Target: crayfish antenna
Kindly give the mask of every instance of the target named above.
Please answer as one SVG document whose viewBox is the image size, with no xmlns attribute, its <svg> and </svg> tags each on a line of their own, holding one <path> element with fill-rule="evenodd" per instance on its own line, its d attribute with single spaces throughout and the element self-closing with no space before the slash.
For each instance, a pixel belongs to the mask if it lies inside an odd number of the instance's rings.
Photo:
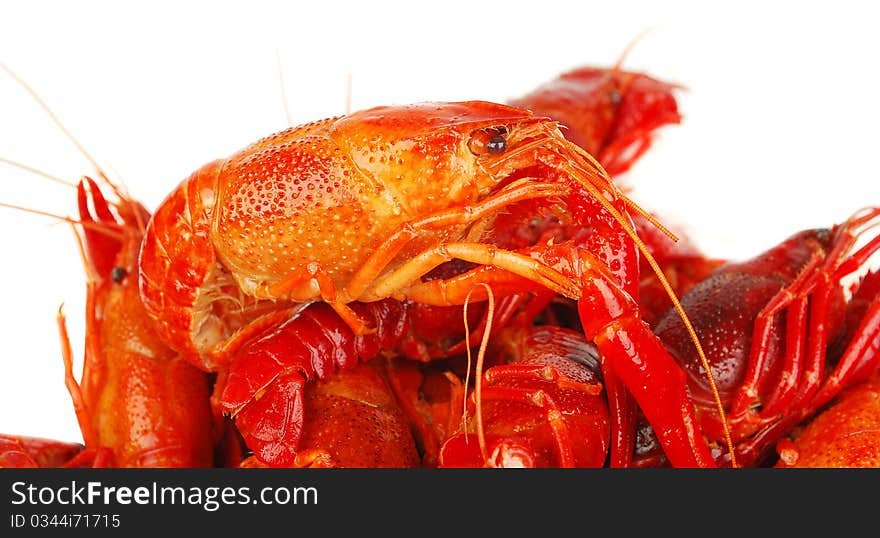
<svg viewBox="0 0 880 538">
<path fill-rule="evenodd" d="M 284 111 L 286 122 L 289 127 L 295 127 L 290 113 L 289 102 L 285 86 L 283 64 L 282 64 L 280 51 L 277 47 L 275 50 L 275 56 L 280 95 Z"/>
<path fill-rule="evenodd" d="M 470 331 L 468 319 L 468 308 L 470 303 L 471 291 L 466 296 L 463 306 L 463 318 L 465 333 L 465 345 L 467 360 L 467 364 L 463 389 L 462 400 L 461 429 L 465 436 L 464 438 L 466 445 L 468 441 L 467 426 L 467 409 L 468 389 L 470 380 L 472 360 L 470 341 Z"/>
<path fill-rule="evenodd" d="M 119 240 L 123 239 L 123 233 L 113 232 L 114 227 L 122 231 L 125 226 L 106 222 L 98 223 L 81 219 L 74 219 L 49 212 L 17 205 L 0 202 L 0 207 L 5 207 L 30 213 L 45 216 L 85 228 L 95 229 L 104 233 L 108 236 Z M 69 187 L 79 189 L 79 185 L 62 178 L 23 163 L 2 157 L 0 157 L 0 162 L 59 184 Z M 131 207 L 139 210 L 133 211 L 137 218 L 141 233 L 147 224 L 140 218 L 141 214 L 140 207 L 133 201 Z M 92 180 L 88 176 L 84 176 L 85 179 Z M 114 207 L 118 208 L 118 204 L 113 203 Z M 114 188 L 117 193 L 121 192 Z"/>
<path fill-rule="evenodd" d="M 629 210 L 630 209 L 636 212 L 643 217 L 666 236 L 674 242 L 678 242 L 679 240 L 678 236 L 664 225 L 655 217 L 648 212 L 631 199 L 625 196 L 621 197 Z"/>
<path fill-rule="evenodd" d="M 352 81 L 352 73 L 348 72 L 346 80 L 346 90 L 345 111 L 346 116 L 351 113 L 352 89 L 353 88 Z"/>
<path fill-rule="evenodd" d="M 20 169 L 25 171 L 42 177 L 49 180 L 72 188 L 76 188 L 76 184 L 72 182 L 31 166 L 0 156 L 0 162 Z"/>
<path fill-rule="evenodd" d="M 116 196 L 123 203 L 129 206 L 130 211 L 134 214 L 141 231 L 145 229 L 147 222 L 143 222 L 140 204 L 132 200 L 125 190 L 111 180 L 97 161 L 87 150 L 84 146 L 61 121 L 57 115 L 28 83 L 4 63 L 0 62 L 0 69 L 4 70 L 12 79 L 24 89 L 65 136 L 94 168 L 99 178 Z M 77 186 L 70 182 L 53 176 L 35 168 L 0 157 L 0 161 L 37 174 L 47 179 L 67 185 Z"/>
<path fill-rule="evenodd" d="M 286 121 L 288 127 L 295 127 L 290 111 L 288 95 L 285 86 L 285 80 L 282 61 L 281 60 L 280 50 L 276 47 L 275 52 L 276 67 L 279 83 L 279 88 Z M 346 80 L 345 115 L 351 114 L 352 90 L 352 75 L 349 71 Z"/>
<path fill-rule="evenodd" d="M 121 240 L 124 236 L 122 231 L 124 227 L 118 224 L 93 222 L 94 221 L 86 221 L 65 216 L 42 210 L 0 202 L 0 207 L 3 207 L 37 215 L 48 217 L 76 226 L 81 226 L 85 228 L 93 229 L 105 234 L 109 237 Z"/>
<path fill-rule="evenodd" d="M 623 63 L 635 47 L 638 44 L 650 33 L 658 29 L 656 25 L 643 30 L 634 37 L 627 45 L 613 66 L 609 70 L 609 76 L 618 74 L 622 72 L 622 67 Z M 687 90 L 687 87 L 678 83 L 676 83 L 671 86 L 681 90 Z"/>
<path fill-rule="evenodd" d="M 474 394 L 475 402 L 475 417 L 478 441 L 484 463 L 488 463 L 488 452 L 486 446 L 484 428 L 482 418 L 482 401 L 481 397 L 482 377 L 485 355 L 494 318 L 495 308 L 494 295 L 490 286 L 484 282 L 477 285 L 486 288 L 488 299 L 488 307 L 485 328 L 478 351 L 475 373 L 475 390 Z M 466 434 L 466 421 L 467 407 L 466 403 L 471 363 L 470 330 L 469 331 L 467 310 L 473 288 L 465 298 L 463 310 L 467 356 L 467 370 L 464 388 L 464 401 L 462 418 L 463 430 Z"/>
<path fill-rule="evenodd" d="M 44 101 L 35 90 L 34 90 L 18 75 L 14 71 L 0 61 L 0 69 L 2 69 L 27 92 L 63 133 L 102 176 L 104 175 L 100 166 L 97 162 L 85 148 L 72 134 L 64 125 L 53 111 Z"/>
<path fill-rule="evenodd" d="M 638 43 L 648 34 L 656 29 L 656 27 L 649 27 L 638 33 L 626 46 L 615 63 L 609 71 L 610 74 L 619 74 L 622 70 L 623 63 Z"/>
</svg>

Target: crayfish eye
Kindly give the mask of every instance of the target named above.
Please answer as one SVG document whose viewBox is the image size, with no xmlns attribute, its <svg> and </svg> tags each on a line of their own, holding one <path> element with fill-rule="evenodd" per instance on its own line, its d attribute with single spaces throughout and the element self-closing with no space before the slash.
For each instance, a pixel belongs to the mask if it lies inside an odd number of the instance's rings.
<svg viewBox="0 0 880 538">
<path fill-rule="evenodd" d="M 489 153 L 496 154 L 502 153 L 506 148 L 506 139 L 501 135 L 496 135 L 489 140 L 487 144 L 487 149 Z"/>
<path fill-rule="evenodd" d="M 120 283 L 124 280 L 127 275 L 127 272 L 125 268 L 117 266 L 113 268 L 111 274 L 111 278 L 114 283 Z"/>
<path fill-rule="evenodd" d="M 507 138 L 506 140 L 507 129 L 503 127 L 496 127 L 494 128 L 477 130 L 472 134 L 468 144 L 470 151 L 475 155 L 482 155 L 486 153 L 495 154 L 503 153 L 507 148 Z"/>
</svg>

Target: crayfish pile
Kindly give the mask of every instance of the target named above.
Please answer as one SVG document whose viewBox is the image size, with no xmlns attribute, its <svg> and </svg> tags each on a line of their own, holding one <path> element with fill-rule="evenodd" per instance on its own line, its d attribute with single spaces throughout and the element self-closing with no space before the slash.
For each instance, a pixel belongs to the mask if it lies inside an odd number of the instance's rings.
<svg viewBox="0 0 880 538">
<path fill-rule="evenodd" d="M 288 129 L 202 167 L 178 185 L 153 213 L 129 197 L 99 171 L 77 183 L 77 230 L 88 278 L 84 370 L 77 382 L 63 315 L 58 318 L 68 384 L 85 444 L 0 435 L 0 466 L 308 467 L 661 467 L 880 466 L 880 275 L 869 263 L 880 246 L 880 206 L 862 209 L 825 228 L 800 231 L 748 260 L 712 259 L 685 236 L 664 228 L 661 217 L 631 201 L 618 179 L 648 150 L 658 128 L 680 122 L 675 85 L 618 67 L 575 69 L 506 104 L 478 101 L 377 107 Z"/>
</svg>

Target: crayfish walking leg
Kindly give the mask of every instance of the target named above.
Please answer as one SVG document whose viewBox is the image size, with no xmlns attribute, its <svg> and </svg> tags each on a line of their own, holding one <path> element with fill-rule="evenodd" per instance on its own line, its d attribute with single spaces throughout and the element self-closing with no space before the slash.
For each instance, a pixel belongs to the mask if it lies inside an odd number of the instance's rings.
<svg viewBox="0 0 880 538">
<path fill-rule="evenodd" d="M 262 464 L 277 467 L 297 465 L 303 458 L 300 445 L 304 437 L 313 445 L 321 446 L 329 434 L 318 436 L 313 433 L 325 412 L 333 412 L 332 406 L 320 403 L 315 391 L 323 391 L 325 401 L 333 395 L 326 387 L 345 388 L 345 406 L 357 407 L 360 401 L 374 409 L 389 408 L 381 420 L 393 425 L 402 424 L 402 416 L 398 418 L 389 402 L 394 397 L 388 388 L 388 398 L 383 395 L 383 380 L 376 381 L 369 365 L 353 372 L 359 360 L 370 360 L 383 350 L 390 350 L 401 340 L 406 330 L 405 305 L 391 299 L 376 303 L 351 305 L 355 312 L 372 322 L 377 331 L 366 335 L 355 335 L 338 313 L 325 303 L 314 304 L 295 314 L 286 322 L 251 340 L 234 354 L 227 373 L 215 387 L 215 397 L 223 413 L 232 417 L 246 444 Z M 373 461 L 376 466 L 408 466 L 416 463 L 415 450 L 412 439 L 407 440 L 390 432 L 400 430 L 395 425 L 385 436 L 396 436 L 394 441 L 374 447 L 384 454 Z M 350 458 L 337 457 L 332 458 L 340 465 L 355 465 Z M 370 389 L 356 390 L 359 384 Z M 315 387 L 316 380 L 322 380 L 320 387 Z M 365 456 L 355 460 L 363 464 Z M 352 411 L 352 421 L 359 416 Z"/>
<path fill-rule="evenodd" d="M 832 229 L 803 230 L 763 253 L 742 262 L 725 264 L 683 296 L 682 303 L 693 320 L 699 337 L 711 342 L 707 353 L 719 384 L 738 458 L 747 465 L 760 464 L 775 441 L 830 400 L 845 387 L 864 379 L 877 367 L 880 356 L 876 351 L 880 340 L 880 302 L 871 297 L 856 328 L 832 370 L 828 344 L 837 339 L 848 307 L 842 280 L 864 268 L 870 256 L 880 248 L 880 236 L 871 237 L 864 246 L 855 251 L 856 239 L 880 222 L 880 208 L 870 208 Z M 708 405 L 709 395 L 704 383 L 702 368 L 690 351 L 688 337 L 676 313 L 670 311 L 657 323 L 656 332 L 676 359 L 683 365 L 704 432 L 714 440 L 719 436 L 718 412 Z"/>
<path fill-rule="evenodd" d="M 482 373 L 482 385 L 470 392 L 466 419 L 457 430 L 447 436 L 440 449 L 439 462 L 441 467 L 598 467 L 604 466 L 608 454 L 610 431 L 608 408 L 600 381 L 599 362 L 594 348 L 576 331 L 553 326 L 515 325 L 503 329 L 496 334 L 489 349 L 490 360 L 496 364 Z"/>
</svg>

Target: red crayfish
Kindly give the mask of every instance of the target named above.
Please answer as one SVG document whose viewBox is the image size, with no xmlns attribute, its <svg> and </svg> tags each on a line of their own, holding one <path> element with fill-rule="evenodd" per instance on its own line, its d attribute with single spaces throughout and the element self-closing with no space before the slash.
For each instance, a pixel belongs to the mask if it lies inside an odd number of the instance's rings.
<svg viewBox="0 0 880 538">
<path fill-rule="evenodd" d="M 802 232 L 749 262 L 733 263 L 709 258 L 685 239 L 677 243 L 656 217 L 632 202 L 611 177 L 625 173 L 650 145 L 656 128 L 681 121 L 674 95 L 677 86 L 617 67 L 576 69 L 508 104 L 477 101 L 378 107 L 290 128 L 204 166 L 182 181 L 151 214 L 98 174 L 118 201 L 108 202 L 97 182 L 86 177 L 77 184 L 79 235 L 89 277 L 85 369 L 79 384 L 70 369 L 72 351 L 64 344 L 68 385 L 86 446 L 7 436 L 0 437 L 0 460 L 4 465 L 239 466 L 672 466 L 764 465 L 778 440 L 784 464 L 795 460 L 792 442 L 806 446 L 807 430 L 793 441 L 787 437 L 849 386 L 876 377 L 880 318 L 874 275 L 867 279 L 851 301 L 841 280 L 863 269 L 880 244 L 876 236 L 857 250 L 854 242 L 879 221 L 880 209 L 870 209 L 831 229 Z M 468 359 L 477 347 L 477 367 Z"/>
</svg>

